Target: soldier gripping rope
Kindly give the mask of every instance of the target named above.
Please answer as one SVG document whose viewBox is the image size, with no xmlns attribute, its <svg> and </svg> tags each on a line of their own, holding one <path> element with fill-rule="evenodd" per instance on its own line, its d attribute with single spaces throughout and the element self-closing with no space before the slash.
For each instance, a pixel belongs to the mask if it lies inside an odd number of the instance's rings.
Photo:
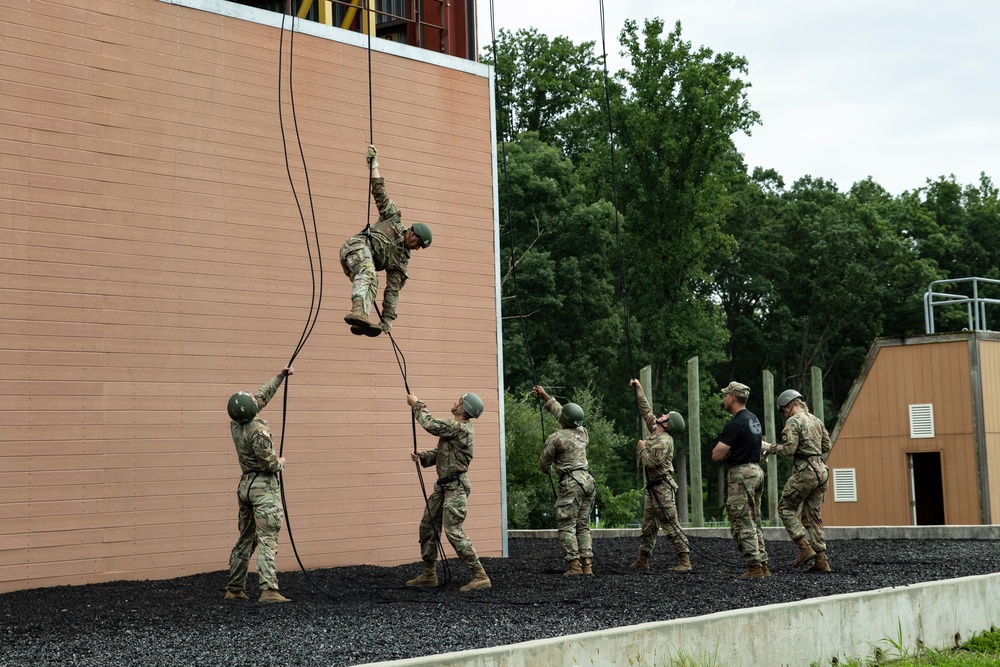
<svg viewBox="0 0 1000 667">
<path fill-rule="evenodd" d="M 779 444 L 766 443 L 762 449 L 764 456 L 771 454 L 793 457 L 793 473 L 786 482 L 778 506 L 778 514 L 788 533 L 800 550 L 794 565 L 801 566 L 815 559 L 810 571 L 829 572 L 830 568 L 827 558 L 821 511 L 829 479 L 829 473 L 825 462 L 831 447 L 829 434 L 821 420 L 810 412 L 800 393 L 793 389 L 787 389 L 779 395 L 777 403 L 786 421 Z M 805 521 L 799 520 L 800 507 Z"/>
<path fill-rule="evenodd" d="M 411 454 L 411 459 L 424 467 L 436 466 L 438 477 L 432 494 L 428 499 L 419 529 L 419 537 L 424 571 L 419 575 L 405 583 L 412 587 L 433 587 L 438 585 L 436 569 L 437 537 L 443 529 L 449 541 L 462 561 L 471 568 L 473 579 L 460 588 L 461 592 L 490 588 L 491 583 L 463 526 L 467 511 L 467 496 L 472 490 L 466 474 L 473 456 L 474 430 L 469 420 L 481 416 L 485 405 L 475 393 L 464 393 L 457 401 L 451 411 L 455 419 L 437 419 L 430 415 L 425 404 L 414 395 L 407 395 L 407 400 L 419 424 L 429 433 L 440 437 L 436 449 Z"/>
<path fill-rule="evenodd" d="M 353 283 L 351 294 L 352 309 L 344 318 L 355 335 L 377 336 L 384 332 L 389 333 L 397 316 L 396 308 L 399 293 L 408 278 L 407 270 L 411 252 L 428 247 L 432 240 L 430 228 L 425 223 L 415 223 L 408 229 L 401 224 L 401 211 L 386 194 L 385 179 L 379 173 L 376 148 L 370 144 L 367 150 L 371 192 L 379 213 L 378 222 L 346 240 L 340 251 L 341 266 Z M 377 297 L 378 279 L 376 271 L 386 271 L 386 284 L 383 295 L 382 321 L 374 323 L 367 317 Z"/>
<path fill-rule="evenodd" d="M 712 453 L 712 461 L 727 463 L 727 507 L 732 535 L 749 568 L 740 575 L 741 579 L 762 578 L 770 575 L 760 518 L 760 509 L 764 483 L 764 472 L 760 466 L 763 430 L 758 418 L 745 407 L 750 391 L 747 385 L 734 381 L 721 390 L 724 409 L 732 415 L 732 419 L 726 424 Z"/>
<path fill-rule="evenodd" d="M 546 475 L 554 465 L 558 475 L 559 482 L 555 508 L 557 528 L 568 569 L 564 572 L 565 576 L 592 575 L 593 553 L 589 522 L 589 516 L 596 501 L 596 484 L 588 469 L 586 449 L 590 437 L 583 426 L 584 410 L 574 402 L 563 406 L 553 398 L 540 386 L 535 386 L 534 391 L 545 403 L 545 408 L 559 421 L 563 428 L 551 434 L 546 440 L 540 455 L 540 468 Z"/>
<path fill-rule="evenodd" d="M 650 559 L 656 543 L 658 530 L 662 528 L 677 554 L 677 563 L 673 571 L 688 571 L 692 569 L 687 538 L 679 528 L 675 498 L 678 486 L 675 479 L 673 463 L 674 447 L 673 436 L 683 433 L 685 426 L 683 417 L 675 411 L 655 417 L 638 379 L 631 379 L 630 384 L 637 393 L 640 414 L 651 434 L 646 440 L 639 440 L 637 448 L 638 457 L 645 470 L 646 489 L 641 529 L 641 542 L 639 556 L 632 564 L 633 568 L 650 570 Z"/>
<path fill-rule="evenodd" d="M 261 592 L 259 601 L 263 603 L 282 603 L 292 601 L 280 594 L 275 567 L 278 537 L 283 521 L 283 511 L 278 474 L 284 467 L 285 459 L 275 455 L 271 432 L 266 422 L 257 416 L 273 397 L 285 378 L 294 372 L 291 367 L 287 367 L 252 395 L 245 391 L 238 392 L 229 399 L 228 411 L 231 421 L 230 428 L 242 473 L 237 490 L 239 537 L 231 553 L 229 578 L 225 598 L 232 600 L 249 600 L 244 590 L 250 557 L 257 548 L 257 568 Z"/>
</svg>

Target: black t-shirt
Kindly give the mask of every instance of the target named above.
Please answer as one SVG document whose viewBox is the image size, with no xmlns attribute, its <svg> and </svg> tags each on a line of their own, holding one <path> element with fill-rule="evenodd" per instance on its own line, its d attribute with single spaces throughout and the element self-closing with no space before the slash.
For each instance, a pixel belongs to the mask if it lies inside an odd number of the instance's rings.
<svg viewBox="0 0 1000 667">
<path fill-rule="evenodd" d="M 726 461 L 730 465 L 734 465 L 746 463 L 759 463 L 761 455 L 762 429 L 759 419 L 747 409 L 743 409 L 733 416 L 732 420 L 725 426 L 718 440 L 732 448 Z"/>
</svg>

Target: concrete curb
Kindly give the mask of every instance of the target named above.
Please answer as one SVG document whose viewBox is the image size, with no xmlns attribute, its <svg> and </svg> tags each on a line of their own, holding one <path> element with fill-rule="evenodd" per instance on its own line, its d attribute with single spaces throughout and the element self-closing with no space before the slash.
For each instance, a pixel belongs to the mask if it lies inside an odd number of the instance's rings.
<svg viewBox="0 0 1000 667">
<path fill-rule="evenodd" d="M 693 618 L 651 623 L 490 648 L 371 664 L 367 667 L 536 667 L 541 664 L 556 667 L 613 667 L 636 664 L 665 667 L 683 659 L 689 664 L 734 667 L 745 665 L 780 665 L 788 667 L 830 666 L 851 659 L 871 658 L 877 650 L 892 658 L 898 650 L 911 653 L 919 644 L 939 649 L 952 647 L 976 634 L 1000 624 L 1000 573 L 892 588 L 724 612 Z M 737 585 L 753 586 L 753 582 L 741 582 Z"/>
<path fill-rule="evenodd" d="M 1000 573 L 798 601 L 784 604 L 727 611 L 699 617 L 650 623 L 482 649 L 370 664 L 366 667 L 534 667 L 541 664 L 556 667 L 613 667 L 636 664 L 664 667 L 686 660 L 685 664 L 737 667 L 744 665 L 781 665 L 785 667 L 825 667 L 852 659 L 870 659 L 878 650 L 891 657 L 898 651 L 911 652 L 920 644 L 937 649 L 951 648 L 974 635 L 1000 625 Z M 826 539 L 947 539 L 1000 540 L 1000 525 L 946 526 L 826 527 Z M 594 538 L 639 538 L 639 529 L 601 529 L 592 531 Z M 509 530 L 510 538 L 558 539 L 556 530 Z M 731 539 L 729 528 L 685 528 L 690 536 Z M 766 540 L 788 540 L 787 532 L 781 527 L 764 528 Z M 753 582 L 739 582 L 734 585 L 753 586 Z"/>
</svg>

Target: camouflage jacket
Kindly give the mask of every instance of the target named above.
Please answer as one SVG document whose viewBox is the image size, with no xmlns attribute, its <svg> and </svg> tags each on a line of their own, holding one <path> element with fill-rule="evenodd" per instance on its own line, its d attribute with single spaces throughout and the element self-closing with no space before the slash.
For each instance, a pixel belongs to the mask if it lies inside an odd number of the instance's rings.
<svg viewBox="0 0 1000 667">
<path fill-rule="evenodd" d="M 405 233 L 407 229 L 401 224 L 401 212 L 386 193 L 384 177 L 371 179 L 371 192 L 380 215 L 379 219 L 371 227 L 370 247 L 376 271 L 386 271 L 386 284 L 383 295 L 383 318 L 388 319 L 395 319 L 399 293 L 408 278 L 407 270 L 410 252 L 405 243 Z M 363 231 L 355 236 L 368 241 Z"/>
<path fill-rule="evenodd" d="M 275 473 L 281 470 L 282 466 L 274 452 L 272 434 L 264 419 L 256 417 L 245 425 L 231 420 L 231 432 L 242 473 L 255 472 Z M 260 388 L 254 395 L 261 411 L 273 397 L 284 380 L 284 374 L 279 374 Z"/>
<path fill-rule="evenodd" d="M 435 465 L 439 479 L 456 474 L 468 491 L 470 487 L 465 476 L 473 457 L 474 437 L 473 426 L 469 420 L 438 419 L 431 416 L 423 402 L 418 400 L 412 407 L 413 413 L 419 424 L 428 432 L 439 437 L 438 446 L 434 449 L 417 453 L 423 468 Z"/>
<path fill-rule="evenodd" d="M 673 479 L 674 469 L 672 461 L 674 453 L 674 444 L 672 436 L 667 433 L 655 433 L 646 438 L 646 445 L 639 452 L 639 462 L 645 467 L 647 482 L 666 477 Z M 656 419 L 645 396 L 639 395 L 639 407 L 640 413 L 651 434 L 656 426 Z"/>
<path fill-rule="evenodd" d="M 589 439 L 588 433 L 583 426 L 573 428 L 563 428 L 554 432 L 546 439 L 539 459 L 542 472 L 548 475 L 553 463 L 561 480 L 565 474 L 578 470 L 588 470 L 588 464 L 586 454 L 586 449 Z M 545 407 L 557 420 L 561 418 L 562 406 L 553 397 L 546 402 Z"/>
<path fill-rule="evenodd" d="M 831 448 L 831 444 L 828 432 L 820 419 L 812 414 L 807 409 L 802 409 L 787 420 L 781 435 L 781 442 L 770 446 L 770 452 L 782 456 L 792 456 L 798 461 L 804 461 L 812 457 L 821 457 L 824 462 Z"/>
</svg>

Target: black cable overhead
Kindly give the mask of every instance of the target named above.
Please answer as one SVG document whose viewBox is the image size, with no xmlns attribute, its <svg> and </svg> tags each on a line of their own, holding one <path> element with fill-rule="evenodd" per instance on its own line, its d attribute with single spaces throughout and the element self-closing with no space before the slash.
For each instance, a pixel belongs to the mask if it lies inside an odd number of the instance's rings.
<svg viewBox="0 0 1000 667">
<path fill-rule="evenodd" d="M 499 126 L 498 131 L 501 147 L 501 158 L 505 204 L 504 210 L 510 243 L 510 272 L 514 286 L 515 300 L 522 332 L 522 337 L 531 370 L 533 386 L 538 386 L 538 382 L 535 364 L 531 352 L 525 317 L 523 313 L 517 278 L 517 265 L 514 227 L 510 215 L 510 207 L 509 182 L 507 164 L 505 128 Z M 499 66 L 499 58 L 497 48 L 494 8 L 493 0 L 490 0 L 490 12 L 492 47 L 494 62 L 495 89 L 499 106 L 511 117 L 512 113 L 505 102 L 504 90 L 500 83 Z M 544 445 L 545 438 L 544 417 L 544 406 L 538 401 L 541 437 Z M 550 473 L 549 479 L 553 497 L 557 497 L 555 486 Z M 498 126 L 503 122 L 498 116 Z"/>
<path fill-rule="evenodd" d="M 624 327 L 628 353 L 628 368 L 632 378 L 638 378 L 633 355 L 633 349 L 629 321 L 628 294 L 617 201 L 617 172 L 615 158 L 615 137 L 611 110 L 609 78 L 607 65 L 606 30 L 604 7 L 604 0 L 599 0 L 604 91 L 605 95 L 605 109 L 609 134 L 612 186 L 612 202 L 615 213 L 615 232 L 618 258 L 624 322 Z M 691 548 L 690 538 L 683 530 L 676 518 L 670 519 L 655 493 L 652 489 L 644 489 L 646 493 L 652 493 L 655 501 L 660 510 Z M 639 438 L 643 439 L 641 410 L 639 410 L 638 389 L 633 389 L 638 423 Z M 713 554 L 698 549 L 698 554 L 717 564 L 732 565 L 731 561 L 721 560 Z M 676 492 L 673 492 L 676 508 Z"/>
</svg>

